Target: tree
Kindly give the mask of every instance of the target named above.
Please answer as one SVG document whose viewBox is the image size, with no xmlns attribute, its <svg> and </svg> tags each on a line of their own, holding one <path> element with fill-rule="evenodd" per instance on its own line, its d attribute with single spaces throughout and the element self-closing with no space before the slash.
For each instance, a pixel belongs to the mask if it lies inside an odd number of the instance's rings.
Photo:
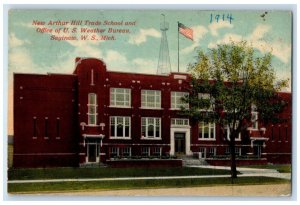
<svg viewBox="0 0 300 205">
<path fill-rule="evenodd" d="M 217 123 L 223 131 L 229 129 L 229 139 L 225 138 L 230 149 L 231 163 L 231 178 L 237 178 L 235 150 L 236 140 L 240 133 L 245 131 L 257 121 L 266 124 L 270 122 L 275 123 L 281 121 L 277 115 L 287 103 L 277 94 L 281 89 L 287 86 L 288 80 L 277 80 L 274 70 L 271 65 L 272 53 L 267 53 L 261 56 L 246 42 L 242 42 L 219 45 L 215 48 L 208 50 L 206 53 L 202 50 L 198 51 L 195 62 L 189 65 L 188 69 L 191 74 L 191 86 L 190 95 L 183 99 L 190 104 L 190 108 L 186 109 L 182 108 L 182 113 L 191 117 L 196 121 L 213 122 Z M 258 113 L 258 117 L 252 115 L 251 112 Z"/>
</svg>

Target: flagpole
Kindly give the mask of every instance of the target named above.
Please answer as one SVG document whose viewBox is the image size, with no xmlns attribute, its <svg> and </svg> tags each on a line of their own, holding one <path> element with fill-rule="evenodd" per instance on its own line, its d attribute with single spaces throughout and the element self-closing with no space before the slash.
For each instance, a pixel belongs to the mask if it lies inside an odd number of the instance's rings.
<svg viewBox="0 0 300 205">
<path fill-rule="evenodd" d="M 179 71 L 179 20 L 178 22 L 178 73 Z"/>
</svg>

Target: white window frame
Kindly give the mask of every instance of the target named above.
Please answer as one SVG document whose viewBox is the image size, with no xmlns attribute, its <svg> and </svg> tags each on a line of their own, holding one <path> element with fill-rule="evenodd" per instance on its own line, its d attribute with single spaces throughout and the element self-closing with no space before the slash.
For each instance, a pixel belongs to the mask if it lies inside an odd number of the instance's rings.
<svg viewBox="0 0 300 205">
<path fill-rule="evenodd" d="M 131 106 L 131 89 L 127 88 L 110 88 L 110 107 L 115 107 L 130 108 Z M 123 100 L 121 101 L 117 101 L 117 95 L 123 95 Z M 128 100 L 125 99 L 128 98 Z"/>
<path fill-rule="evenodd" d="M 119 153 L 120 155 L 119 151 L 119 147 L 110 147 L 110 154 L 112 154 L 114 149 L 115 149 L 116 153 L 115 152 L 116 156 L 113 157 L 119 157 Z"/>
<path fill-rule="evenodd" d="M 257 108 L 255 104 L 252 104 L 251 107 L 251 121 L 252 125 L 251 126 L 251 130 L 257 130 L 259 129 L 258 120 L 258 114 L 257 110 L 256 112 Z"/>
<path fill-rule="evenodd" d="M 87 113 L 88 117 L 88 124 L 89 126 L 93 126 L 97 125 L 97 115 L 98 117 L 97 109 L 98 105 L 97 104 L 97 94 L 93 93 L 89 93 L 88 96 L 88 105 L 87 103 L 88 111 Z M 92 99 L 91 101 L 91 97 L 95 97 L 94 98 L 94 103 L 90 102 L 93 101 Z M 94 118 L 94 123 L 90 122 L 92 121 L 90 117 Z M 94 110 L 94 113 L 89 111 Z"/>
<path fill-rule="evenodd" d="M 144 156 L 150 156 L 150 147 L 142 147 L 141 150 L 141 155 Z M 146 151 L 147 151 L 147 152 L 146 153 Z"/>
<path fill-rule="evenodd" d="M 215 156 L 216 156 L 216 154 L 217 148 L 215 147 L 210 147 L 208 151 L 209 155 L 212 156 L 210 155 Z"/>
<path fill-rule="evenodd" d="M 229 146 L 225 148 L 225 155 L 230 155 L 230 147 Z"/>
<path fill-rule="evenodd" d="M 207 148 L 205 147 L 200 147 L 199 150 L 199 158 L 204 159 L 208 158 L 207 157 Z"/>
<path fill-rule="evenodd" d="M 235 147 L 235 155 L 240 156 L 241 156 L 241 147 Z"/>
<path fill-rule="evenodd" d="M 215 123 L 206 123 L 202 121 L 200 121 L 198 125 L 198 140 L 209 141 L 215 141 L 216 139 L 216 125 Z M 208 128 L 209 132 L 208 133 L 209 137 L 208 138 L 204 138 L 204 125 L 207 125 L 208 124 Z M 213 136 L 211 136 L 211 129 L 213 129 Z M 200 133 L 202 133 L 202 136 L 200 136 Z M 200 130 L 201 129 L 203 130 Z"/>
<path fill-rule="evenodd" d="M 153 147 L 153 153 L 151 153 L 155 156 L 161 156 L 162 154 L 162 147 Z"/>
<path fill-rule="evenodd" d="M 187 96 L 189 96 L 189 93 L 187 92 L 182 92 L 172 91 L 171 94 L 171 109 L 174 110 L 178 110 L 182 107 L 187 108 L 189 108 L 189 104 L 181 101 L 181 98 Z"/>
<path fill-rule="evenodd" d="M 256 112 L 252 111 L 251 113 L 251 117 L 252 127 L 251 125 L 252 130 L 258 130 L 259 129 L 258 126 L 258 112 Z"/>
<path fill-rule="evenodd" d="M 142 117 L 141 120 L 141 134 L 142 134 L 141 138 L 141 139 L 154 140 L 160 140 L 162 139 L 161 134 L 162 136 L 161 129 L 161 118 L 149 117 Z M 153 125 L 153 130 L 154 136 L 148 136 L 148 127 L 149 125 Z M 156 131 L 157 120 L 159 124 L 159 136 L 156 136 L 157 129 Z M 143 133 L 143 127 L 145 127 L 145 137 L 142 133 Z M 152 120 L 153 120 L 153 123 L 150 124 L 149 121 Z M 145 121 L 145 125 L 144 123 Z"/>
<path fill-rule="evenodd" d="M 226 136 L 228 141 L 230 141 L 230 130 L 228 125 L 226 125 L 224 129 L 225 131 L 226 134 L 227 132 Z M 241 141 L 241 131 L 236 139 L 235 137 L 236 142 L 237 141 Z M 234 127 L 237 127 L 237 123 L 236 126 Z"/>
<path fill-rule="evenodd" d="M 110 139 L 131 139 L 131 117 L 127 116 L 111 116 L 110 119 Z M 122 126 L 123 132 L 123 136 L 117 136 L 117 128 L 119 124 L 118 121 L 118 119 L 122 119 Z M 126 119 L 128 120 L 129 132 L 128 131 L 129 136 L 125 136 L 126 124 Z M 111 129 L 112 123 L 113 121 L 114 129 L 114 136 L 112 136 Z"/>
<path fill-rule="evenodd" d="M 214 98 L 212 97 L 211 96 L 209 93 L 198 93 L 198 99 L 209 99 L 210 101 L 210 107 L 207 109 L 200 109 L 200 111 L 212 111 L 213 109 Z"/>
<path fill-rule="evenodd" d="M 172 118 L 171 121 L 171 125 L 173 126 L 180 127 L 184 127 L 189 126 L 189 119 L 185 118 Z"/>
<path fill-rule="evenodd" d="M 141 90 L 141 108 L 146 109 L 160 109 L 161 107 L 161 91 L 159 90 Z M 154 102 L 151 102 L 150 99 L 153 98 L 154 100 Z"/>
<path fill-rule="evenodd" d="M 130 147 L 126 146 L 128 147 L 123 147 L 122 150 L 122 156 L 125 157 L 131 157 L 132 156 L 131 151 L 131 147 Z M 129 155 L 124 156 L 124 153 L 129 153 L 127 154 Z M 127 149 L 129 150 L 126 150 Z M 127 151 L 128 151 L 129 152 L 127 152 Z"/>
</svg>

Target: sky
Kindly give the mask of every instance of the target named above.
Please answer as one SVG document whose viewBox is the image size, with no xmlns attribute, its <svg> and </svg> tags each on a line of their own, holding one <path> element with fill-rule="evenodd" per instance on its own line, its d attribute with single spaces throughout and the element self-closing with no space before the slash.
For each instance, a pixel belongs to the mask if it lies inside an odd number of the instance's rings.
<svg viewBox="0 0 300 205">
<path fill-rule="evenodd" d="M 9 99 L 12 103 L 12 89 L 13 73 L 63 73 L 70 74 L 75 70 L 75 57 L 90 57 L 101 58 L 106 64 L 108 70 L 114 71 L 133 72 L 155 74 L 157 70 L 158 59 L 161 39 L 160 23 L 164 20 L 161 14 L 165 14 L 165 20 L 170 24 L 167 34 L 172 72 L 177 72 L 177 55 L 178 51 L 177 44 L 178 40 L 177 21 L 194 30 L 194 37 L 193 42 L 182 35 L 179 36 L 180 71 L 185 73 L 188 64 L 194 62 L 198 49 L 206 50 L 231 41 L 237 41 L 246 40 L 254 47 L 258 55 L 262 55 L 267 52 L 272 51 L 273 56 L 272 65 L 279 79 L 291 79 L 291 62 L 292 28 L 291 13 L 287 11 L 241 11 L 219 10 L 205 11 L 153 10 L 117 10 L 113 11 L 95 10 L 10 10 L 8 17 L 9 24 L 8 36 L 9 46 L 8 55 Z M 88 40 L 80 40 L 82 34 L 78 33 L 57 34 L 53 31 L 58 28 L 67 28 L 71 30 L 75 27 L 79 30 L 83 28 L 118 29 L 129 29 L 129 33 L 115 34 L 115 40 L 100 41 Z M 78 20 L 94 22 L 102 22 L 106 21 L 123 22 L 121 26 L 98 25 L 66 26 L 53 26 L 49 25 L 39 26 L 33 25 L 33 21 L 43 21 L 47 24 L 51 21 L 71 21 Z M 69 40 L 59 41 L 50 39 L 53 34 L 60 37 L 68 35 L 75 35 L 79 40 Z M 12 133 L 12 107 L 9 105 L 9 134 Z M 42 33 L 37 31 L 37 27 L 53 29 L 52 33 Z M 132 26 L 124 26 L 125 22 L 132 22 Z"/>
</svg>

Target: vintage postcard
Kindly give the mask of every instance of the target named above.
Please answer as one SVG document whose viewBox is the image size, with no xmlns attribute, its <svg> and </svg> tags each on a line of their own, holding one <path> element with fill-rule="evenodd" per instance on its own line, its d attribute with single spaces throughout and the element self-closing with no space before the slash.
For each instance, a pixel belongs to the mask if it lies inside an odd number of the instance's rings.
<svg viewBox="0 0 300 205">
<path fill-rule="evenodd" d="M 292 53 L 292 11 L 283 10 L 92 10 L 10 9 L 8 15 L 8 80 L 9 84 L 8 169 L 8 194 L 26 194 L 104 196 L 267 196 L 291 197 L 292 125 L 292 95 L 291 91 Z"/>
</svg>

